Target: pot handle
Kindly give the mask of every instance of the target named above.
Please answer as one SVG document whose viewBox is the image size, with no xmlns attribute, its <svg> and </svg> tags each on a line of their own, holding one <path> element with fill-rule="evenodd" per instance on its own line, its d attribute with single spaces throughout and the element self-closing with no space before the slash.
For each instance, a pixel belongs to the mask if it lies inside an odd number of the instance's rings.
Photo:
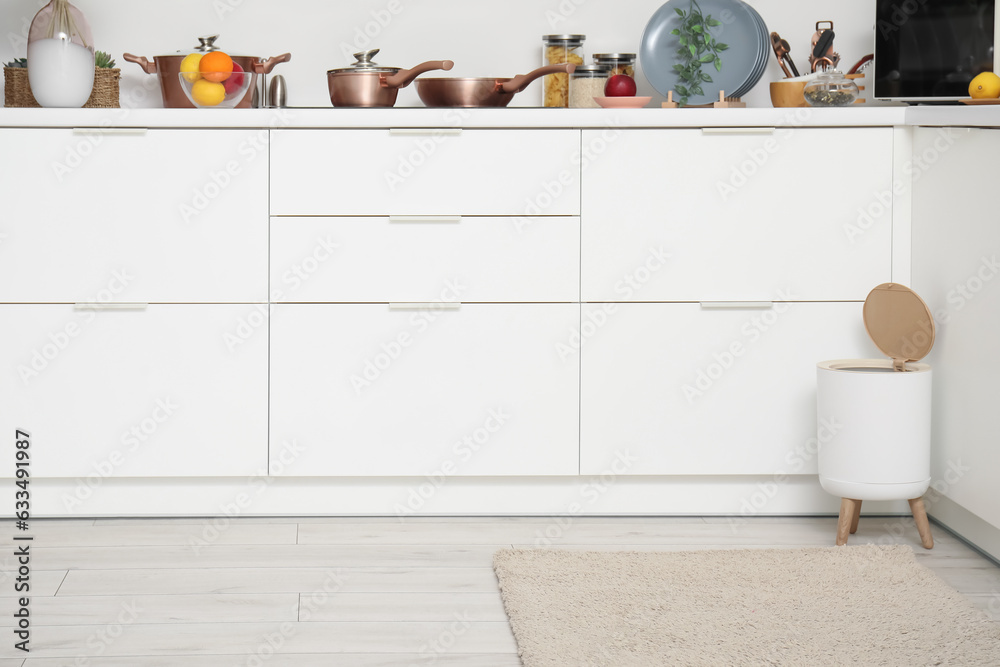
<svg viewBox="0 0 1000 667">
<path fill-rule="evenodd" d="M 287 53 L 279 56 L 275 56 L 263 61 L 254 63 L 253 66 L 254 73 L 261 74 L 269 74 L 275 66 L 281 63 L 288 62 L 291 60 L 291 53 Z"/>
<path fill-rule="evenodd" d="M 447 71 L 452 69 L 454 65 L 453 61 L 447 60 L 441 61 L 427 61 L 407 70 L 401 70 L 387 77 L 381 78 L 381 85 L 385 88 L 403 88 L 407 86 L 416 78 L 421 74 L 435 70 L 442 70 Z"/>
<path fill-rule="evenodd" d="M 521 92 L 532 82 L 539 77 L 550 74 L 561 73 L 571 74 L 576 70 L 576 65 L 572 63 L 566 63 L 541 67 L 525 74 L 518 75 L 499 85 L 497 89 L 506 94 Z"/>
<path fill-rule="evenodd" d="M 157 67 L 155 61 L 151 62 L 145 57 L 140 57 L 127 53 L 123 53 L 123 60 L 137 64 L 148 74 L 157 74 Z"/>
</svg>

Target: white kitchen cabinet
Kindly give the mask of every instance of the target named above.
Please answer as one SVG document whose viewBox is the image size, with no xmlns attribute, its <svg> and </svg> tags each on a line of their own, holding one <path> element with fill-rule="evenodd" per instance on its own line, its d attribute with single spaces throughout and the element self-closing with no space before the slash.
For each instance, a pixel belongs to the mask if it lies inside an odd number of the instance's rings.
<svg viewBox="0 0 1000 667">
<path fill-rule="evenodd" d="M 289 476 L 411 476 L 415 477 L 576 475 L 578 471 L 579 417 L 579 361 L 561 355 L 558 347 L 579 326 L 579 304 L 463 304 L 455 311 L 440 306 L 397 311 L 384 304 L 350 305 L 292 304 L 272 306 L 270 431 L 272 457 L 288 452 L 279 469 Z"/>
<path fill-rule="evenodd" d="M 1000 430 L 1000 412 L 997 405 L 1000 364 L 994 351 L 1000 329 L 1000 226 L 992 206 L 1000 171 L 995 158 L 1000 147 L 1000 130 L 967 128 L 918 128 L 914 129 L 913 268 L 912 288 L 925 299 L 935 317 L 937 335 L 934 348 L 925 361 L 932 365 L 934 374 L 934 401 L 932 447 L 934 489 L 994 527 L 1000 528 L 1000 487 L 997 483 L 1000 459 L 997 435 Z"/>
<path fill-rule="evenodd" d="M 777 128 L 719 128 L 714 129 L 583 131 L 582 297 L 584 301 L 827 300 L 863 300 L 872 287 L 891 279 L 892 207 L 892 130 L 888 128 Z"/>
<path fill-rule="evenodd" d="M 243 476 L 263 471 L 267 463 L 267 327 L 252 328 L 251 305 L 152 305 L 144 310 L 79 310 L 67 305 L 2 305 L 0 313 L 4 325 L 0 330 L 0 401 L 4 434 L 19 429 L 32 434 L 31 469 L 33 478 L 91 478 L 90 487 L 107 478 Z"/>
<path fill-rule="evenodd" d="M 267 301 L 267 145 L 257 142 L 259 131 L 239 130 L 1 129 L 0 155 L 15 156 L 5 169 L 0 190 L 4 208 L 2 259 L 0 263 L 0 302 L 21 303 L 134 302 L 158 303 L 250 302 Z"/>
<path fill-rule="evenodd" d="M 271 223 L 271 272 L 272 300 L 283 302 L 422 302 L 438 299 L 443 290 L 454 288 L 459 299 L 466 302 L 577 302 L 579 298 L 579 217 L 529 218 L 519 223 L 508 217 L 464 218 L 367 218 L 275 217 Z"/>
<path fill-rule="evenodd" d="M 271 215 L 435 215 L 574 216 L 580 214 L 579 130 L 471 130 L 444 128 L 423 130 L 276 130 L 272 132 Z"/>
<path fill-rule="evenodd" d="M 697 304 L 625 304 L 585 304 L 582 320 L 581 474 L 599 474 L 621 451 L 636 459 L 628 475 L 741 475 L 812 474 L 816 473 L 816 363 L 830 359 L 880 356 L 864 332 L 861 303 L 777 303 L 770 309 L 707 309 Z"/>
</svg>

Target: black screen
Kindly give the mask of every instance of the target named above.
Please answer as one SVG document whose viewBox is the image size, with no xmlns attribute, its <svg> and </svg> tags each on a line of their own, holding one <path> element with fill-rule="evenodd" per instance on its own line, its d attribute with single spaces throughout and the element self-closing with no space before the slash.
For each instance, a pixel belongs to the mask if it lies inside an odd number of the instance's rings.
<svg viewBox="0 0 1000 667">
<path fill-rule="evenodd" d="M 875 53 L 875 97 L 914 99 L 967 98 L 969 83 L 980 72 L 993 70 L 995 0 L 876 0 Z"/>
</svg>

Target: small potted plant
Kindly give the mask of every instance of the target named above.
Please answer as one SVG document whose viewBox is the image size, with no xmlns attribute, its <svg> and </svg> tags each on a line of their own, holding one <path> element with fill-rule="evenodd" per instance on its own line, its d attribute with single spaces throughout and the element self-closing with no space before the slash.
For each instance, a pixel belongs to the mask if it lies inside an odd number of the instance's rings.
<svg viewBox="0 0 1000 667">
<path fill-rule="evenodd" d="M 115 67 L 116 63 L 107 52 L 97 51 L 95 55 L 95 77 L 93 91 L 83 108 L 119 108 L 120 69 Z M 4 64 L 4 87 L 5 107 L 27 107 L 36 108 L 40 107 L 32 94 L 28 78 L 27 58 L 19 58 Z"/>
</svg>

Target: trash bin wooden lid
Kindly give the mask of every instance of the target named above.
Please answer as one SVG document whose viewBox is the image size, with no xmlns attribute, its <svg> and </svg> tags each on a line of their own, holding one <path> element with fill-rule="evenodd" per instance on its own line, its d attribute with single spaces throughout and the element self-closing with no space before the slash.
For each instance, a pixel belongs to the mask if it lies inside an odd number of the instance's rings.
<svg viewBox="0 0 1000 667">
<path fill-rule="evenodd" d="M 869 336 L 880 350 L 892 359 L 894 370 L 904 371 L 906 362 L 919 361 L 931 352 L 935 339 L 935 325 L 932 313 L 924 301 L 914 292 L 903 284 L 885 283 L 874 288 L 866 299 L 863 310 L 864 323 Z"/>
</svg>

